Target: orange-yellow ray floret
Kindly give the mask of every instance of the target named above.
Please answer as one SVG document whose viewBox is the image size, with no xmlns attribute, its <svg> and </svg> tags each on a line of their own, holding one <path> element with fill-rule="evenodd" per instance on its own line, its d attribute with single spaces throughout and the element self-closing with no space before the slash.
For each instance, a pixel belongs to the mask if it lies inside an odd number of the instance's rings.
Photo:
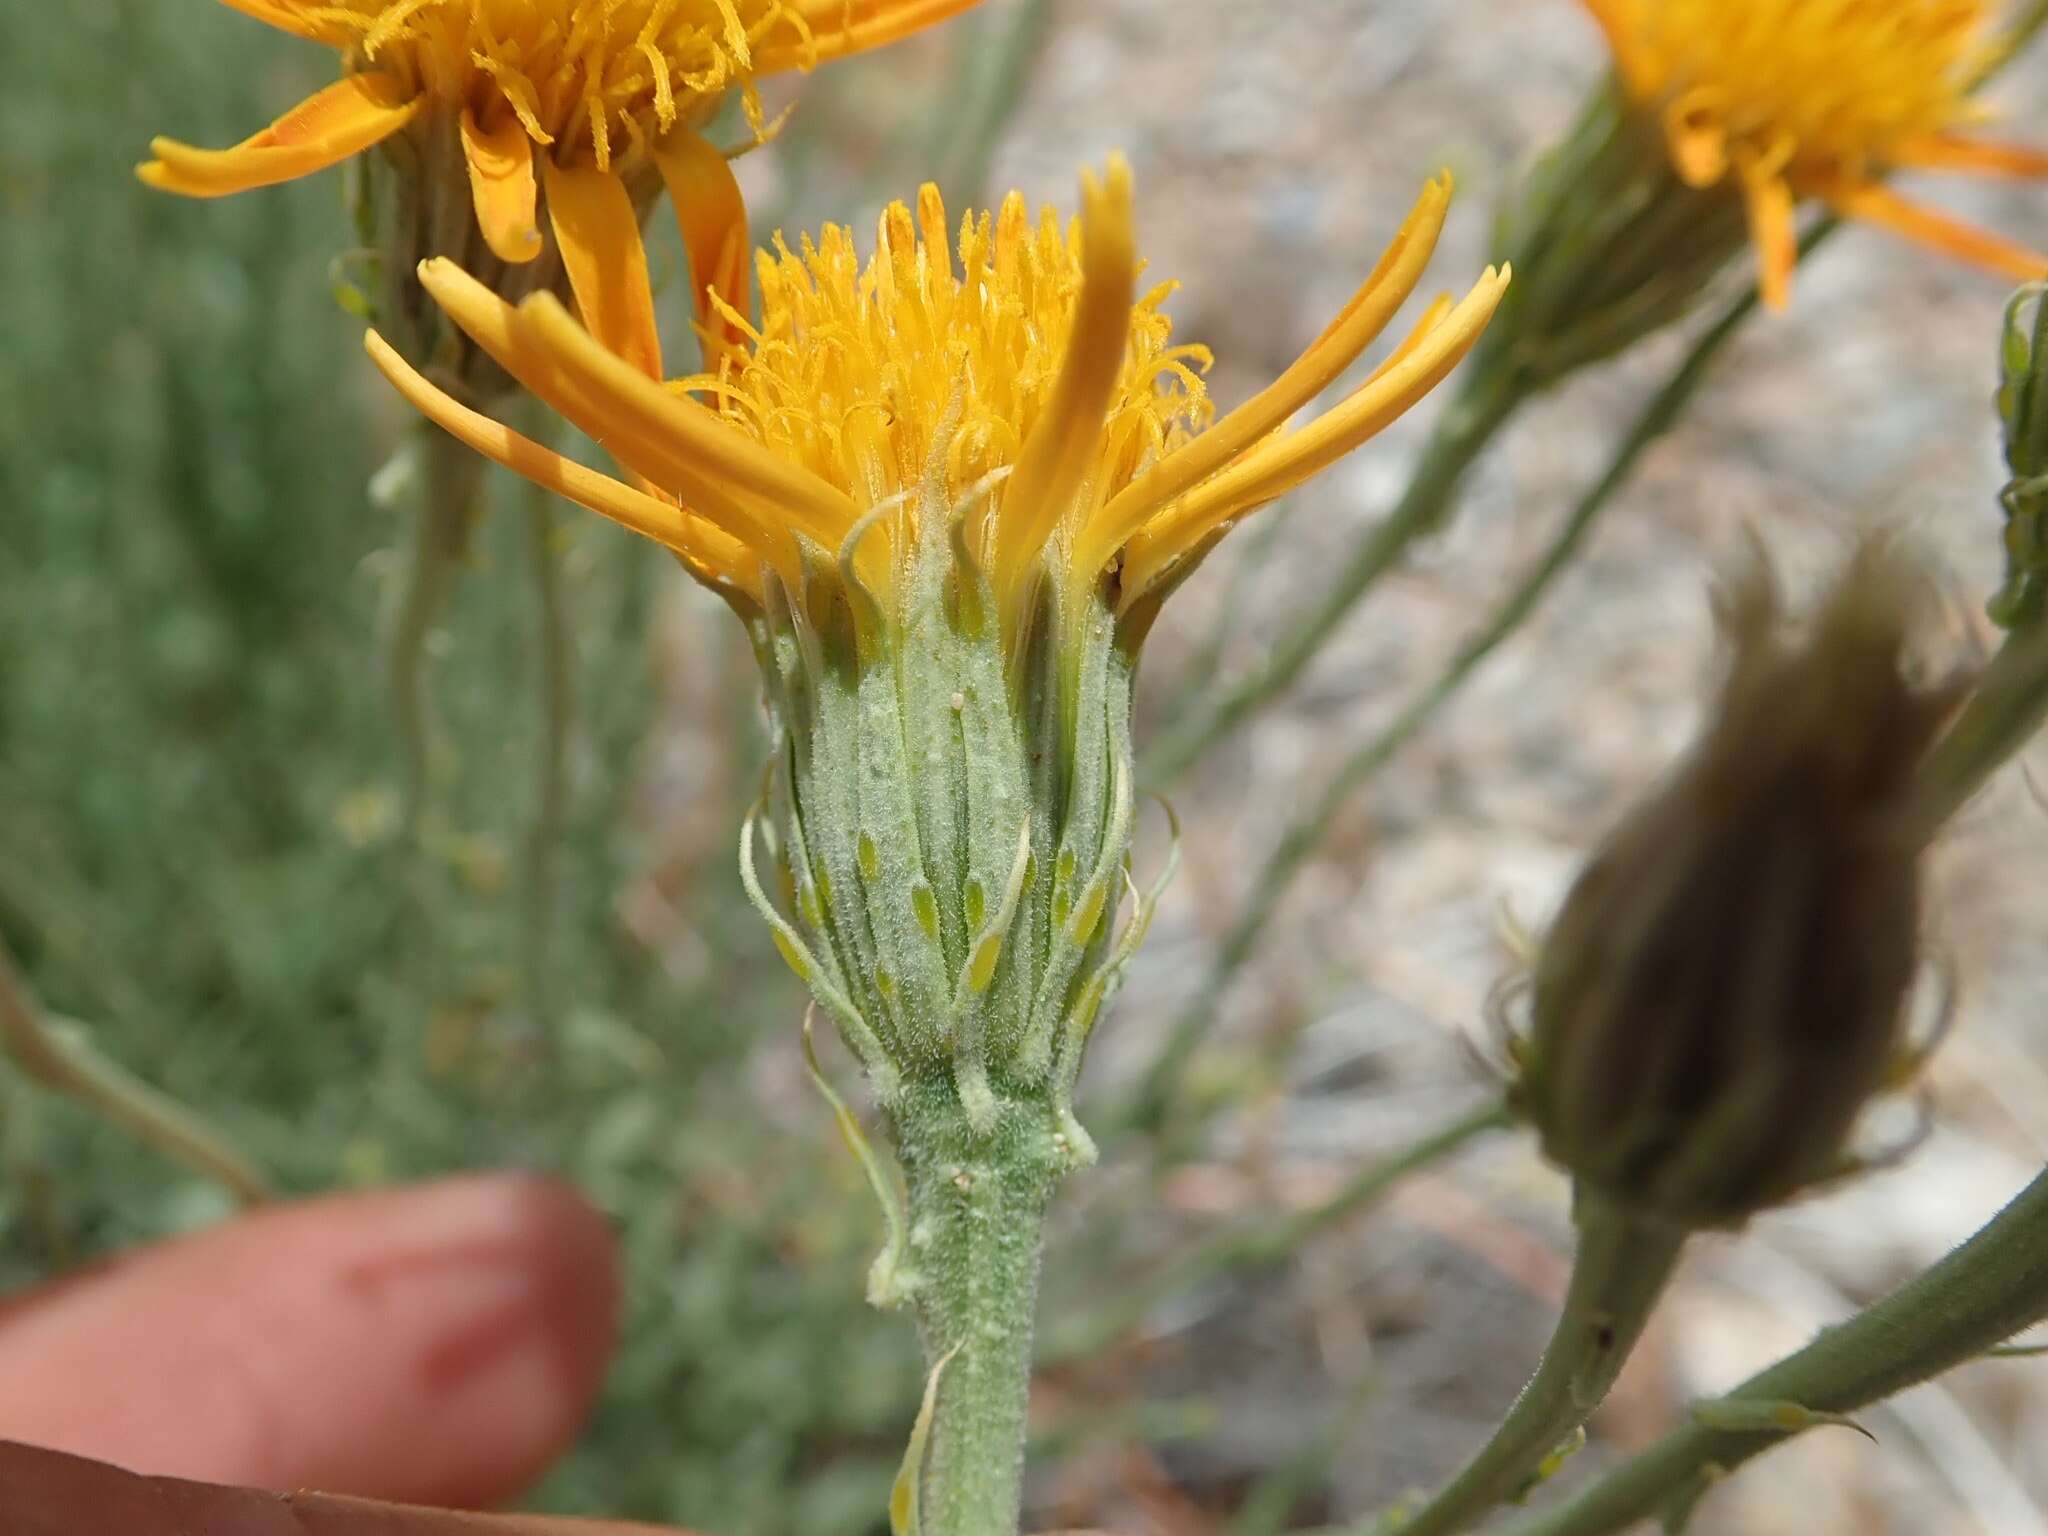
<svg viewBox="0 0 2048 1536">
<path fill-rule="evenodd" d="M 1100 564 L 1165 505 L 1217 472 L 1245 450 L 1269 436 L 1337 379 L 1377 337 L 1412 293 L 1436 248 L 1452 193 L 1452 180 L 1447 174 L 1428 183 L 1409 216 L 1373 271 L 1319 338 L 1274 383 L 1175 452 L 1161 459 L 1113 498 L 1084 534 L 1083 559 Z"/>
<path fill-rule="evenodd" d="M 2048 176 L 2048 153 L 1970 138 L 1983 116 L 1971 93 L 1998 50 L 1993 0 L 1584 0 L 1610 41 L 1623 85 L 1637 102 L 1659 116 L 1678 176 L 1701 189 L 1734 178 L 1749 211 L 1764 298 L 1783 308 L 1797 259 L 1796 204 L 1806 198 L 1822 199 L 1849 216 L 1870 219 L 1951 255 L 2015 276 L 2048 276 L 2048 257 L 1907 204 L 1877 184 L 1896 169 L 1930 168 L 2009 176 Z"/>
<path fill-rule="evenodd" d="M 463 406 L 416 371 L 374 329 L 365 335 L 365 347 L 374 362 L 407 401 L 472 449 L 526 478 L 673 550 L 704 580 L 729 584 L 759 599 L 758 564 L 750 560 L 746 546 L 671 504 L 565 458 L 488 417 Z"/>
<path fill-rule="evenodd" d="M 761 77 L 882 46 L 969 8 L 979 0 L 227 0 L 235 9 L 296 35 L 324 42 L 342 52 L 349 74 L 377 72 L 407 99 L 428 98 L 473 115 L 486 136 L 494 137 L 507 121 L 519 123 L 533 145 L 565 164 L 582 161 L 610 170 L 615 159 L 681 126 L 701 125 L 729 91 L 742 91 L 759 123 L 753 87 Z"/>
<path fill-rule="evenodd" d="M 543 241 L 536 222 L 537 190 L 533 158 L 524 128 L 515 117 L 506 117 L 492 130 L 481 128 L 472 109 L 464 107 L 459 126 L 478 224 L 494 254 L 508 263 L 524 263 L 538 256 Z"/>
<path fill-rule="evenodd" d="M 746 495 L 704 473 L 671 443 L 652 434 L 610 399 L 583 388 L 532 325 L 527 313 L 510 305 L 447 260 L 423 262 L 420 273 L 422 285 L 467 334 L 520 383 L 603 446 L 644 481 L 688 498 L 691 511 L 749 550 L 752 564 L 769 563 L 788 581 L 795 581 L 798 569 L 794 543 L 778 521 Z M 629 377 L 639 377 L 628 365 L 618 364 Z"/>
<path fill-rule="evenodd" d="M 862 52 L 900 40 L 970 8 L 980 0 L 801 0 L 789 7 L 802 37 L 793 40 L 785 36 L 762 47 L 758 64 L 764 73 L 801 68 Z"/>
<path fill-rule="evenodd" d="M 1008 628 L 1014 629 L 1030 585 L 1029 575 L 1053 530 L 1063 523 L 1095 473 L 1104 422 L 1120 384 L 1130 349 L 1131 321 L 1138 271 L 1130 168 L 1120 157 L 1112 161 L 1105 179 L 1084 173 L 1080 288 L 1066 332 L 1065 354 L 1040 420 L 1022 443 L 1011 479 L 1002 491 L 992 544 L 991 573 Z"/>
<path fill-rule="evenodd" d="M 1489 268 L 1464 299 L 1447 309 L 1433 304 L 1423 328 L 1403 343 L 1402 349 L 1344 401 L 1296 432 L 1271 436 L 1238 457 L 1229 467 L 1145 524 L 1129 542 L 1125 571 L 1126 602 L 1133 600 L 1224 524 L 1273 500 L 1319 474 L 1397 420 L 1444 380 L 1483 335 L 1511 281 L 1510 270 Z"/>
<path fill-rule="evenodd" d="M 778 510 L 792 528 L 829 549 L 845 538 L 862 510 L 845 490 L 726 428 L 714 414 L 694 400 L 677 397 L 596 343 L 549 294 L 536 294 L 518 308 L 536 340 L 575 385 L 622 417 L 627 427 L 661 443 L 722 486 Z"/>
<path fill-rule="evenodd" d="M 652 379 L 662 376 L 662 363 L 650 274 L 636 210 L 624 185 L 613 175 L 591 166 L 560 166 L 545 157 L 542 162 L 549 215 L 571 288 L 586 324 L 602 343 Z"/>
<path fill-rule="evenodd" d="M 722 310 L 746 306 L 749 257 L 748 222 L 743 196 L 726 157 L 699 134 L 674 134 L 656 146 L 653 157 L 673 204 L 690 261 L 698 297 L 697 322 L 711 360 L 741 343 L 743 333 L 723 317 Z"/>
<path fill-rule="evenodd" d="M 229 149 L 208 152 L 161 136 L 151 142 L 156 159 L 137 168 L 140 178 L 157 189 L 194 197 L 215 197 L 294 180 L 343 161 L 400 131 L 416 114 L 421 103 L 394 77 L 380 72 L 350 76 L 316 93 L 258 133 Z"/>
<path fill-rule="evenodd" d="M 308 11 L 308 7 L 299 0 L 221 0 L 228 7 L 290 34 L 316 40 L 331 41 L 332 37 Z"/>
</svg>

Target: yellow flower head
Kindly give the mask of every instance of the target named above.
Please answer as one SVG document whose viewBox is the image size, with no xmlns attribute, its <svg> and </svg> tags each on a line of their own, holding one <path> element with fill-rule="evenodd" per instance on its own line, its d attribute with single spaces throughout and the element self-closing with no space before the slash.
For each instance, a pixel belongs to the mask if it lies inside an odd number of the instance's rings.
<svg viewBox="0 0 2048 1536">
<path fill-rule="evenodd" d="M 763 130 L 756 81 L 885 44 L 970 7 L 977 0 L 225 0 L 234 10 L 341 52 L 345 75 L 236 147 L 206 151 L 160 136 L 138 174 L 151 186 L 195 197 L 219 196 L 307 176 L 374 146 L 429 112 L 457 120 L 479 227 L 495 256 L 508 263 L 531 262 L 544 248 L 537 215 L 541 192 L 583 317 L 611 346 L 657 377 L 661 367 L 637 212 L 624 177 L 651 164 L 671 191 L 702 287 L 733 290 L 747 247 L 743 208 L 723 158 L 696 133 L 730 91 L 739 90 L 757 134 Z"/>
<path fill-rule="evenodd" d="M 863 1063 L 883 1104 L 956 1102 L 972 1135 L 986 1138 L 1008 1114 L 1051 1132 L 1027 1138 L 1051 1177 L 1094 1156 L 1072 1100 L 1086 1041 L 1149 923 L 1157 886 L 1113 941 L 1135 816 L 1131 699 L 1137 655 L 1162 598 L 1229 522 L 1312 476 L 1420 400 L 1472 348 L 1501 300 L 1508 274 L 1488 271 L 1462 302 L 1440 299 L 1375 374 L 1297 432 L 1283 425 L 1350 367 L 1415 288 L 1431 256 L 1450 195 L 1448 179 L 1429 185 L 1378 268 L 1305 355 L 1273 385 L 1212 425 L 1203 349 L 1174 344 L 1162 286 L 1140 294 L 1129 169 L 1115 160 L 1104 178 L 1086 177 L 1079 219 L 1030 214 L 1020 197 L 951 226 L 935 188 L 887 211 L 865 262 L 844 228 L 760 256 L 763 315 L 756 327 L 727 305 L 720 316 L 738 338 L 707 373 L 662 385 L 609 351 L 545 292 L 513 304 L 445 259 L 422 264 L 421 286 L 503 370 L 605 446 L 629 474 L 616 480 L 555 455 L 449 396 L 371 330 L 365 342 L 381 369 L 420 411 L 483 454 L 665 545 L 748 618 L 780 744 L 761 804 L 742 830 L 741 875 L 784 955 Z M 773 805 L 783 830 L 774 849 L 786 901 L 777 906 L 755 870 L 755 824 Z"/>
<path fill-rule="evenodd" d="M 1610 40 L 1623 84 L 1632 100 L 1660 115 L 1676 172 L 1689 185 L 1705 189 L 1735 177 L 1748 206 L 1766 298 L 1776 308 L 1786 304 L 1796 258 L 1795 206 L 1803 198 L 1821 199 L 1844 215 L 1864 219 L 2022 281 L 2048 274 L 2047 257 L 1909 202 L 1882 184 L 1894 170 L 1941 169 L 2020 177 L 2048 176 L 2048 153 L 1986 141 L 1966 134 L 1984 117 L 1970 93 L 1997 51 L 1991 0 L 1585 0 Z"/>
<path fill-rule="evenodd" d="M 1358 359 L 1420 281 L 1451 197 L 1448 177 L 1429 185 L 1375 271 L 1312 347 L 1268 389 L 1215 423 L 1202 381 L 1207 350 L 1173 343 L 1164 284 L 1139 295 L 1129 170 L 1118 160 L 1104 179 L 1085 178 L 1083 215 L 1064 227 L 1050 209 L 1031 219 L 1020 196 L 951 230 L 935 188 L 883 214 L 874 255 L 863 265 L 847 230 L 831 227 L 793 253 L 781 239 L 758 259 L 764 311 L 758 331 L 727 311 L 746 339 L 712 373 L 660 386 L 604 350 L 546 294 L 510 306 L 448 262 L 427 263 L 421 281 L 453 319 L 512 374 L 674 502 L 563 461 L 445 396 L 371 333 L 371 354 L 414 404 L 478 450 L 671 547 L 698 576 L 758 601 L 770 574 L 798 593 L 806 566 L 838 559 L 876 591 L 891 591 L 914 551 L 919 518 L 964 517 L 965 538 L 1013 632 L 1047 568 L 1070 594 L 1102 590 L 1125 613 L 1157 591 L 1229 523 L 1315 475 L 1403 414 L 1441 381 L 1479 338 L 1507 286 L 1508 272 L 1489 269 L 1464 300 L 1437 299 L 1394 353 L 1344 400 L 1295 432 L 1284 425 Z"/>
</svg>

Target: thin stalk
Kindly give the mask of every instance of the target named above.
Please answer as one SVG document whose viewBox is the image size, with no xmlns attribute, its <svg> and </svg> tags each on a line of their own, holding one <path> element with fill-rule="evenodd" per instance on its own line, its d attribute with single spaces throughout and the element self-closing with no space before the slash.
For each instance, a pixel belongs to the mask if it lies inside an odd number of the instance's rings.
<svg viewBox="0 0 2048 1536">
<path fill-rule="evenodd" d="M 985 202 L 987 176 L 1000 136 L 1018 106 L 1050 29 L 1051 10 L 1047 0 L 1024 0 L 1009 17 L 987 14 L 971 18 L 975 29 L 959 41 L 951 88 L 932 114 L 923 135 L 937 156 L 934 177 L 951 206 L 979 206 Z"/>
<path fill-rule="evenodd" d="M 1221 691 L 1209 708 L 1178 724 L 1141 760 L 1140 777 L 1148 785 L 1163 786 L 1300 674 L 1328 636 L 1353 608 L 1401 559 L 1416 540 L 1441 524 L 1467 471 L 1527 397 L 1513 367 L 1478 367 L 1437 423 L 1400 503 L 1352 553 L 1320 599 L 1283 637 L 1255 672 Z"/>
<path fill-rule="evenodd" d="M 557 524 L 546 493 L 535 490 L 527 507 L 529 558 L 535 593 L 541 727 L 536 756 L 535 804 L 526 847 L 526 873 L 522 895 L 523 944 L 521 961 L 529 1013 L 543 1040 L 552 1040 L 555 1011 L 553 980 L 561 862 L 568 811 L 568 755 L 573 729 L 574 692 L 572 638 L 555 535 Z"/>
<path fill-rule="evenodd" d="M 2048 1316 L 2048 1173 L 2041 1174 L 1974 1236 L 1936 1264 L 1847 1321 L 1823 1332 L 1813 1343 L 1742 1383 L 1720 1403 L 1805 1411 L 1762 1415 L 1783 1418 L 1780 1425 L 1738 1429 L 1712 1427 L 1708 1411 L 1554 1509 L 1514 1526 L 1509 1536 L 1606 1536 L 1654 1516 L 1678 1523 L 1709 1485 L 1826 1416 L 1851 1414 L 1974 1359 Z"/>
<path fill-rule="evenodd" d="M 460 571 L 476 509 L 484 460 L 438 429 L 427 426 L 415 440 L 423 470 L 420 503 L 412 521 L 412 539 L 387 624 L 386 679 L 394 730 L 400 754 L 403 821 L 408 841 L 415 839 L 429 786 L 433 727 L 427 675 L 427 647 Z"/>
<path fill-rule="evenodd" d="M 1753 291 L 1735 303 L 1710 327 L 1622 439 L 1603 474 L 1579 501 L 1544 552 L 1483 628 L 1470 637 L 1436 680 L 1373 738 L 1345 759 L 1309 812 L 1285 831 L 1259 873 L 1242 914 L 1221 945 L 1207 978 L 1175 1025 L 1138 1094 L 1135 1120 L 1154 1125 L 1169 1112 L 1182 1072 L 1218 1021 L 1221 1001 L 1229 985 L 1254 952 L 1283 897 L 1348 801 L 1461 690 L 1465 683 L 1528 618 L 1559 576 L 1569 569 L 1584 540 L 1648 448 L 1670 430 L 1702 384 L 1718 354 L 1758 305 Z"/>
<path fill-rule="evenodd" d="M 1284 1260 L 1304 1243 L 1376 1202 L 1404 1178 L 1441 1161 L 1483 1136 L 1514 1123 L 1506 1104 L 1492 1101 L 1432 1131 L 1403 1150 L 1357 1171 L 1335 1194 L 1313 1206 L 1222 1230 L 1143 1280 L 1117 1292 L 1108 1303 L 1059 1330 L 1050 1341 L 1045 1358 L 1057 1362 L 1092 1357 L 1139 1324 L 1158 1304 L 1230 1272 L 1258 1268 Z"/>
<path fill-rule="evenodd" d="M 1582 1190 L 1579 1196 L 1579 1243 L 1563 1313 L 1537 1370 L 1487 1445 L 1425 1506 L 1387 1522 L 1403 1536 L 1455 1536 L 1492 1509 L 1520 1495 L 1538 1476 L 1542 1464 L 1586 1419 L 1611 1389 L 1671 1276 L 1688 1234 L 1682 1229 L 1631 1217 Z"/>
<path fill-rule="evenodd" d="M 1977 682 L 1964 708 L 1930 753 L 1920 772 L 1921 800 L 1918 812 L 1927 828 L 1940 826 L 1969 800 L 2034 737 L 2048 717 L 2048 622 L 2010 633 Z"/>
<path fill-rule="evenodd" d="M 77 1102 L 167 1158 L 223 1186 L 245 1207 L 271 1199 L 275 1193 L 267 1177 L 187 1108 L 94 1051 L 77 1030 L 46 1016 L 31 996 L 4 947 L 0 945 L 0 1044 L 26 1074 L 47 1088 Z"/>
<path fill-rule="evenodd" d="M 2048 23 L 2048 0 L 2035 0 L 2011 22 L 2001 48 L 1985 65 L 1974 86 L 1980 88 L 1996 77 L 2032 40 Z"/>
<path fill-rule="evenodd" d="M 1234 539 L 1228 581 L 1211 625 L 1184 666 L 1184 677 L 1155 713 L 1169 732 L 1192 711 L 1198 708 L 1223 664 L 1228 645 L 1239 630 L 1251 594 L 1281 543 L 1302 502 L 1288 499 L 1253 521 L 1250 531 Z"/>
</svg>

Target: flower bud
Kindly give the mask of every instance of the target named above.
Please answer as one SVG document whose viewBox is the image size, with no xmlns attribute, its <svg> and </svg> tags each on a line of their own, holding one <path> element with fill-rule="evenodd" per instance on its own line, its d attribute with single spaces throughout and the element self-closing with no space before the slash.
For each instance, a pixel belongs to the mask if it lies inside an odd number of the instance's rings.
<svg viewBox="0 0 2048 1536">
<path fill-rule="evenodd" d="M 1810 205 L 1889 230 L 1954 258 L 2024 281 L 2048 274 L 2048 255 L 1909 201 L 1884 179 L 1894 170 L 1971 170 L 2025 178 L 2048 177 L 2048 150 L 1979 136 L 1988 114 L 1972 99 L 1987 59 L 1999 51 L 1996 7 L 1985 0 L 1949 3 L 1813 4 L 1805 0 L 1583 0 L 1614 56 L 1614 78 L 1595 93 L 1574 132 L 1542 162 L 1505 220 L 1504 249 L 1522 275 L 1489 344 L 1532 387 L 1619 351 L 1679 318 L 1746 246 L 1753 246 L 1758 289 L 1770 309 L 1787 307 L 1800 251 L 1799 212 Z"/>
<path fill-rule="evenodd" d="M 1765 572 L 1748 575 L 1727 607 L 1734 654 L 1711 722 L 1665 784 L 1623 820 L 1571 889 L 1538 960 L 1519 1096 L 1549 1155 L 1586 1187 L 1626 1210 L 1691 1228 L 1729 1226 L 1843 1170 L 1853 1122 L 1901 1061 L 1904 1008 L 1918 960 L 1922 830 L 1910 806 L 1914 771 L 1953 703 L 1953 690 L 1919 691 L 1908 678 L 1907 649 L 1913 576 L 1897 549 L 1881 542 L 1865 548 L 1803 635 L 1789 632 Z"/>
<path fill-rule="evenodd" d="M 1614 83 L 1596 89 L 1571 134 L 1544 155 L 1502 214 L 1497 241 L 1521 276 L 1482 352 L 1482 365 L 1505 366 L 1525 388 L 1544 387 L 1583 367 L 1611 357 L 1684 317 L 1743 250 L 1748 234 L 1741 197 L 1726 187 L 1691 188 L 1671 168 L 1657 121 L 1641 112 Z"/>
</svg>

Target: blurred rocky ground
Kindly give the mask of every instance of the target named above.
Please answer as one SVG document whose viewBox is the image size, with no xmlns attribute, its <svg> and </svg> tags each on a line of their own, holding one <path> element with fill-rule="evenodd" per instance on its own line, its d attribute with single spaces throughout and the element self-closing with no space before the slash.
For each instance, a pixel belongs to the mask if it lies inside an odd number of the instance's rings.
<svg viewBox="0 0 2048 1536">
<path fill-rule="evenodd" d="M 1516 640 L 1349 808 L 1230 993 L 1195 1080 L 1240 1094 L 1212 1153 L 1170 1182 L 1171 1222 L 1306 1200 L 1482 1097 L 1487 1083 L 1470 1059 L 1488 989 L 1513 963 L 1499 936 L 1502 907 L 1539 925 L 1590 844 L 1687 741 L 1714 671 L 1708 585 L 1757 534 L 1796 592 L 1812 586 L 1869 526 L 1909 529 L 1952 602 L 1936 653 L 1960 664 L 1994 642 L 1980 612 L 1999 570 L 1992 364 L 2005 285 L 1871 231 L 1850 231 L 1802 270 L 1793 312 L 1751 324 L 1681 427 L 1653 451 L 1578 565 Z M 991 184 L 1067 203 L 1079 168 L 1121 148 L 1137 168 L 1144 249 L 1156 275 L 1181 279 L 1176 332 L 1215 348 L 1214 395 L 1227 408 L 1291 362 L 1366 271 L 1425 176 L 1451 166 L 1461 194 L 1432 279 L 1460 289 L 1484 262 L 1493 209 L 1604 69 L 1599 34 L 1574 0 L 1069 0 L 1058 4 L 1022 101 L 997 143 Z M 1139 1364 L 1158 1419 L 1172 1402 L 1208 1402 L 1211 1415 L 1111 1456 L 1078 1456 L 1037 1491 L 1049 1512 L 1164 1536 L 1232 1529 L 1220 1514 L 1289 1458 L 1325 1449 L 1291 1513 L 1298 1522 L 1352 1517 L 1436 1480 L 1482 1437 L 1535 1358 L 1560 1295 L 1569 1252 L 1565 1183 L 1512 1137 L 1410 1182 L 1389 1205 L 1271 1270 L 1161 1309 Z M 1697 1246 L 1668 1309 L 1564 1480 L 1576 1481 L 1680 1421 L 1688 1399 L 1726 1387 L 1964 1238 L 2048 1156 L 2048 812 L 2013 773 L 1971 809 L 1940 852 L 1931 929 L 1963 984 L 1959 1025 L 1933 1072 L 1934 1131 L 1902 1167 Z M 1273 842 L 1344 756 L 1430 680 L 1545 541 L 1684 346 L 1665 337 L 1531 409 L 1471 483 L 1454 526 L 1371 597 L 1293 689 L 1173 788 L 1187 861 L 1091 1069 L 1098 1100 L 1139 1070 L 1197 986 Z M 2048 1369 L 2015 1360 L 1976 1365 L 1867 1416 L 1878 1441 L 1819 1433 L 1747 1470 L 1708 1500 L 1693 1530 L 1754 1536 L 2048 1533 Z M 1142 704 L 1155 721 L 1175 697 L 1243 674 L 1397 494 L 1431 413 L 1424 409 L 1277 512 L 1278 536 L 1243 528 L 1173 604 L 1149 650 Z M 2048 194 L 1942 178 L 1940 206 L 2023 237 L 2048 229 Z M 835 152 L 869 168 L 889 97 L 857 82 L 827 96 Z M 2037 51 L 1997 88 L 1996 105 L 2024 134 L 2048 107 L 2048 55 Z M 841 181 L 812 173 L 790 220 L 845 215 Z M 874 78 L 908 81 L 947 63 L 938 41 L 919 54 L 875 61 Z M 1199 673 L 1220 624 L 1230 625 L 1215 677 Z M 1905 1113 L 1870 1128 L 1876 1143 L 1900 1135 Z"/>
</svg>

